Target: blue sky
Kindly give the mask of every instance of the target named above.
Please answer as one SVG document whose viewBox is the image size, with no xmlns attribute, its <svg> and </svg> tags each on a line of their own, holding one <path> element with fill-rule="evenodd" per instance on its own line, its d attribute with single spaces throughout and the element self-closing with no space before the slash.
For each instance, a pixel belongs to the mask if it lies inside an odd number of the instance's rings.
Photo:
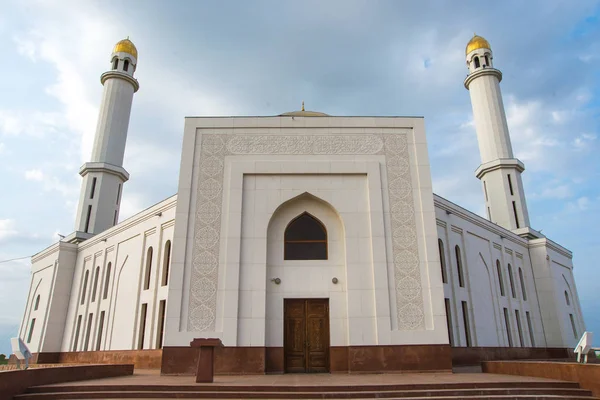
<svg viewBox="0 0 600 400">
<path fill-rule="evenodd" d="M 482 189 L 474 174 L 479 158 L 469 96 L 462 84 L 467 72 L 463 50 L 474 31 L 490 41 L 496 66 L 505 74 L 501 84 L 515 154 L 525 163 L 524 183 L 532 227 L 573 251 L 578 290 L 588 330 L 600 332 L 599 292 L 597 254 L 600 242 L 600 163 L 598 159 L 600 124 L 600 3 L 596 1 L 401 1 L 188 1 L 74 1 L 4 0 L 0 20 L 0 188 L 0 261 L 32 255 L 73 230 L 80 183 L 78 169 L 90 156 L 102 88 L 98 76 L 110 67 L 111 46 L 128 35 L 140 50 L 136 76 L 142 86 L 134 99 L 124 166 L 132 175 L 123 192 L 121 220 L 176 192 L 184 115 L 274 115 L 299 108 L 303 99 L 307 108 L 335 115 L 424 115 L 436 194 L 483 215 Z M 8 338 L 16 334 L 24 307 L 30 276 L 29 260 L 0 263 L 0 352 L 9 352 Z"/>
</svg>

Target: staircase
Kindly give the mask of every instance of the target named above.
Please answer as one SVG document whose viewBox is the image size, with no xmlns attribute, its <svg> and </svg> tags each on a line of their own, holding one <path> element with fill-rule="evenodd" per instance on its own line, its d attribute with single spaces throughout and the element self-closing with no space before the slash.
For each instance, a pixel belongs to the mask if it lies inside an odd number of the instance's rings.
<svg viewBox="0 0 600 400">
<path fill-rule="evenodd" d="M 251 385 L 197 384 L 170 385 L 158 384 L 90 384 L 82 385 L 74 383 L 31 387 L 23 394 L 15 396 L 15 400 L 97 399 L 154 399 L 158 398 L 201 399 L 401 399 L 406 400 L 427 398 L 440 400 L 477 399 L 594 399 L 591 392 L 580 388 L 576 382 L 515 382 L 470 382 L 440 383 L 360 385 L 334 385 L 326 386 L 304 385 Z"/>
</svg>

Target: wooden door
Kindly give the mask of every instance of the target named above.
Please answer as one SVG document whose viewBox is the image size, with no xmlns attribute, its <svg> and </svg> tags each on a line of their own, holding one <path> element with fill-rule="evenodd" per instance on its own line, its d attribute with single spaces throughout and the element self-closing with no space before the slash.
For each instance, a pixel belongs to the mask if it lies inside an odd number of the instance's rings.
<svg viewBox="0 0 600 400">
<path fill-rule="evenodd" d="M 291 373 L 316 373 L 329 371 L 329 314 L 328 299 L 284 299 L 284 355 L 285 371 Z"/>
</svg>

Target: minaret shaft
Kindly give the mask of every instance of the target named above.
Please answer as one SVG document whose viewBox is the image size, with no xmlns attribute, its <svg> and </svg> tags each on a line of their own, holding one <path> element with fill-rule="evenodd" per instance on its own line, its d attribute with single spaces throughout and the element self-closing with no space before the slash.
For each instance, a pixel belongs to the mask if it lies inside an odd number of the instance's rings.
<svg viewBox="0 0 600 400">
<path fill-rule="evenodd" d="M 123 168 L 123 162 L 133 96 L 139 87 L 137 80 L 133 76 L 137 62 L 137 49 L 127 38 L 116 45 L 112 55 L 112 70 L 105 72 L 101 77 L 101 82 L 104 86 L 102 99 L 91 158 L 90 162 L 83 164 L 79 173 L 83 177 L 75 229 L 80 232 L 97 234 L 117 224 L 120 208 L 123 185 L 129 178 L 127 171 Z"/>
<path fill-rule="evenodd" d="M 105 82 L 92 154 L 91 162 L 105 162 L 113 165 L 122 166 L 132 103 L 134 92 L 134 87 L 127 81 L 120 79 L 109 79 Z"/>
<path fill-rule="evenodd" d="M 499 84 L 502 78 L 501 72 L 493 68 L 492 61 L 492 53 L 487 42 L 483 38 L 475 36 L 467 47 L 467 65 L 470 72 L 465 81 L 465 87 L 469 90 L 470 94 L 481 159 L 481 164 L 476 172 L 476 176 L 482 181 L 488 217 L 492 222 L 511 230 L 516 230 L 529 227 L 530 224 L 521 175 L 524 170 L 524 164 L 514 157 L 500 88 Z"/>
</svg>

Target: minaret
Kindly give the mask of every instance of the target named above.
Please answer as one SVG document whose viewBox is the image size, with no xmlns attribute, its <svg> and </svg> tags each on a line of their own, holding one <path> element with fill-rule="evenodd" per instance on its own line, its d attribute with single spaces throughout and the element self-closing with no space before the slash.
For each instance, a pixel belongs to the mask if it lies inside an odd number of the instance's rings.
<svg viewBox="0 0 600 400">
<path fill-rule="evenodd" d="M 138 81 L 133 77 L 137 63 L 137 49 L 129 39 L 123 39 L 116 44 L 111 55 L 111 70 L 102 74 L 100 80 L 104 87 L 92 153 L 91 161 L 84 164 L 80 170 L 80 175 L 83 177 L 75 229 L 80 232 L 97 234 L 115 225 L 118 219 L 123 184 L 128 180 L 130 174 L 122 167 L 133 96 L 139 87 Z"/>
<path fill-rule="evenodd" d="M 466 47 L 466 61 L 469 73 L 464 82 L 465 87 L 469 90 L 471 99 L 474 119 L 481 157 L 481 164 L 476 171 L 476 176 L 483 182 L 483 186 L 487 212 L 489 220 L 509 230 L 514 230 L 529 227 L 529 219 L 523 187 L 521 173 L 525 170 L 522 162 L 514 157 L 512 148 L 499 84 L 502 78 L 502 73 L 493 67 L 493 55 L 488 41 L 475 34 Z"/>
</svg>

